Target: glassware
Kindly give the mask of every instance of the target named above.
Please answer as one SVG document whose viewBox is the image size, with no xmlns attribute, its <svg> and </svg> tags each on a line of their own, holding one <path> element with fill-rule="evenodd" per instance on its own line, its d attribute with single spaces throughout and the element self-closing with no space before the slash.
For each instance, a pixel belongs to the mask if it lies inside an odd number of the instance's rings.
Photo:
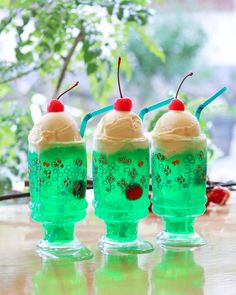
<svg viewBox="0 0 236 295">
<path fill-rule="evenodd" d="M 196 217 L 203 214 L 205 210 L 206 196 L 207 149 L 205 136 L 202 132 L 198 120 L 201 112 L 206 106 L 220 95 L 225 92 L 226 87 L 223 87 L 199 106 L 196 112 L 197 119 L 189 112 L 185 111 L 185 104 L 177 97 L 181 86 L 186 78 L 194 74 L 190 73 L 182 80 L 175 97 L 171 102 L 169 106 L 169 112 L 165 113 L 157 122 L 152 134 L 152 175 L 153 197 L 152 196 L 153 211 L 162 217 L 164 224 L 164 229 L 157 238 L 157 242 L 162 245 L 170 247 L 191 247 L 204 245 L 205 241 L 195 232 L 194 225 Z"/>
<path fill-rule="evenodd" d="M 107 154 L 95 149 L 93 152 L 93 167 L 94 189 L 95 198 L 93 203 L 95 208 L 95 214 L 105 222 L 106 226 L 106 233 L 99 243 L 99 248 L 105 253 L 128 252 L 126 253 L 148 252 L 153 250 L 152 246 L 138 237 L 137 229 L 139 220 L 147 216 L 149 203 L 148 197 L 149 185 L 149 147 L 142 149 L 136 149 L 120 151 L 112 154 Z"/>
<path fill-rule="evenodd" d="M 169 156 L 154 142 L 152 146 L 152 174 L 153 192 L 152 203 L 154 212 L 162 217 L 164 222 L 164 230 L 158 237 L 158 243 L 170 246 L 199 246 L 205 243 L 203 239 L 194 231 L 194 222 L 196 217 L 204 213 L 206 200 L 206 164 L 207 160 L 206 149 L 206 139 L 196 139 L 191 140 L 187 149 L 182 152 L 175 153 Z M 177 146 L 177 142 L 168 140 L 170 145 Z M 200 148 L 196 149 L 197 145 Z"/>
<path fill-rule="evenodd" d="M 119 72 L 121 59 L 119 56 L 117 74 L 120 97 L 114 102 L 114 109 L 106 114 L 99 123 L 95 132 L 94 138 L 93 161 L 94 199 L 93 204 L 95 208 L 95 215 L 104 221 L 106 225 L 106 232 L 98 244 L 103 253 L 145 253 L 153 250 L 152 244 L 138 237 L 137 229 L 139 220 L 148 215 L 149 199 L 148 199 L 150 171 L 149 146 L 148 140 L 145 136 L 142 127 L 142 122 L 138 116 L 132 112 L 132 99 L 123 96 L 120 85 Z"/>
<path fill-rule="evenodd" d="M 37 247 L 39 252 L 51 256 L 81 256 L 81 259 L 91 257 L 91 253 L 88 249 L 81 245 L 79 241 L 74 238 L 74 231 L 75 223 L 85 218 L 86 214 L 87 203 L 85 199 L 87 174 L 86 163 L 86 152 L 84 143 L 75 143 L 73 144 L 53 144 L 46 149 L 39 152 L 29 149 L 28 162 L 29 160 L 29 175 L 31 199 L 30 207 L 32 214 L 32 219 L 42 224 L 43 228 L 43 239 L 39 242 Z"/>
<path fill-rule="evenodd" d="M 32 219 L 42 224 L 43 232 L 43 238 L 39 242 L 37 246 L 37 250 L 40 255 L 52 257 L 72 257 L 79 260 L 89 259 L 93 256 L 91 252 L 78 241 L 74 236 L 74 231 L 76 222 L 83 220 L 86 215 L 87 202 L 85 198 L 87 181 L 87 169 L 86 150 L 85 145 L 80 136 L 76 123 L 69 114 L 65 113 L 63 104 L 57 100 L 52 100 L 49 104 L 48 111 L 34 126 L 29 135 L 29 151 L 28 155 L 29 175 L 29 180 L 31 199 L 30 206 Z"/>
</svg>

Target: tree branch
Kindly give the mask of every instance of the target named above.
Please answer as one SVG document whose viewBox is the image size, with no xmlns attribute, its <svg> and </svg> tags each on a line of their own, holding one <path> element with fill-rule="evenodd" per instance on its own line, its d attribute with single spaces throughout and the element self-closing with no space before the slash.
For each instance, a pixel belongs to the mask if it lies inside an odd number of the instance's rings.
<svg viewBox="0 0 236 295">
<path fill-rule="evenodd" d="M 31 73 L 32 72 L 33 72 L 41 68 L 42 67 L 42 63 L 41 65 L 36 66 L 31 69 L 28 70 L 24 72 L 19 73 L 13 77 L 3 80 L 0 81 L 0 84 L 4 84 L 10 82 L 14 80 L 22 77 Z"/>
<path fill-rule="evenodd" d="M 63 81 L 71 59 L 79 42 L 83 39 L 84 35 L 83 31 L 81 30 L 77 36 L 74 40 L 72 46 L 67 55 L 64 59 L 63 67 L 62 67 L 58 80 L 54 93 L 53 98 L 57 97 L 59 91 Z"/>
<path fill-rule="evenodd" d="M 62 67 L 57 84 L 54 94 L 54 97 L 56 97 L 60 89 L 61 85 L 63 81 L 71 59 L 79 42 L 83 39 L 84 35 L 83 31 L 81 30 L 80 32 L 74 40 L 74 42 L 66 57 L 64 59 L 63 67 Z M 40 64 L 26 71 L 18 73 L 14 77 L 8 78 L 4 80 L 0 80 L 0 84 L 2 84 L 10 82 L 16 79 L 20 78 L 33 72 L 41 68 L 43 64 Z"/>
</svg>

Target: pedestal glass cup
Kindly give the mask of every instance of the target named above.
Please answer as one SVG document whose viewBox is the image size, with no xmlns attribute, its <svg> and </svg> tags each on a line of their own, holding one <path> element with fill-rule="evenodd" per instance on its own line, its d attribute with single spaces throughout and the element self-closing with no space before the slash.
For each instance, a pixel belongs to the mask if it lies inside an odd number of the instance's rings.
<svg viewBox="0 0 236 295">
<path fill-rule="evenodd" d="M 105 253 L 145 253 L 153 250 L 152 245 L 148 242 L 138 237 L 138 223 L 140 219 L 145 218 L 148 214 L 149 201 L 148 197 L 149 187 L 149 176 L 150 172 L 149 161 L 149 148 L 147 138 L 131 139 L 132 138 L 123 139 L 115 138 L 119 131 L 115 128 L 121 128 L 126 126 L 126 122 L 130 122 L 130 116 L 138 125 L 140 129 L 141 122 L 138 116 L 132 113 L 112 111 L 106 115 L 104 120 L 100 123 L 95 134 L 94 142 L 93 159 L 94 199 L 93 204 L 95 208 L 95 215 L 105 222 L 106 230 L 105 234 L 99 242 L 99 248 Z M 105 134 L 111 128 L 114 138 L 107 138 Z M 122 125 L 118 126 L 117 121 Z M 130 128 L 128 124 L 127 128 Z"/>
<path fill-rule="evenodd" d="M 170 134 L 170 130 L 163 133 L 159 130 L 162 128 L 159 123 L 153 133 L 152 150 L 152 175 L 153 193 L 152 202 L 154 212 L 162 217 L 164 224 L 164 229 L 158 237 L 157 242 L 163 245 L 171 247 L 189 247 L 200 246 L 205 244 L 204 240 L 195 232 L 194 225 L 196 217 L 203 214 L 205 210 L 206 196 L 206 166 L 207 162 L 206 145 L 206 138 L 202 133 L 197 136 L 189 136 L 190 132 L 185 135 Z M 177 117 L 186 115 L 186 122 L 193 120 L 197 125 L 198 123 L 193 116 L 190 120 L 190 116 L 184 112 L 176 114 L 167 114 L 165 119 L 168 117 L 177 115 Z M 192 124 L 180 127 L 182 131 L 189 126 L 192 128 Z M 177 124 L 172 128 L 177 132 Z"/>
<path fill-rule="evenodd" d="M 121 57 L 118 58 L 117 78 L 120 97 L 115 100 L 114 105 L 114 110 L 110 111 L 102 118 L 97 127 L 94 136 L 93 161 L 94 197 L 94 206 L 96 216 L 103 220 L 106 226 L 106 232 L 98 244 L 103 253 L 110 254 L 123 253 L 127 254 L 132 253 L 145 253 L 153 250 L 152 244 L 138 237 L 138 221 L 148 215 L 149 200 L 148 198 L 150 173 L 149 144 L 142 127 L 142 122 L 139 116 L 132 112 L 133 101 L 128 97 L 124 97 L 121 88 L 119 75 L 120 71 Z"/>
<path fill-rule="evenodd" d="M 169 112 L 160 117 L 152 133 L 152 177 L 153 195 L 152 200 L 154 212 L 163 218 L 164 226 L 164 231 L 157 237 L 157 242 L 165 246 L 182 247 L 202 246 L 205 242 L 195 231 L 194 224 L 196 217 L 204 213 L 206 200 L 206 182 L 207 156 L 206 137 L 201 131 L 199 122 L 200 115 L 203 109 L 227 90 L 223 87 L 199 105 L 195 113 L 195 117 L 190 113 L 185 110 L 184 102 L 178 99 L 178 93 L 185 79 L 193 75 L 193 73 L 189 73 L 182 81 L 179 86 L 175 97 L 163 101 L 151 106 L 143 108 L 140 112 L 140 117 L 143 118 L 145 114 L 169 103 Z"/>
<path fill-rule="evenodd" d="M 68 119 L 71 124 L 75 121 L 71 121 L 62 113 L 51 113 L 45 115 L 38 124 L 32 130 L 29 137 L 29 151 L 28 155 L 29 175 L 29 179 L 31 199 L 30 206 L 32 219 L 42 225 L 43 238 L 39 242 L 37 246 L 37 250 L 41 256 L 58 257 L 73 257 L 79 260 L 88 259 L 92 257 L 92 253 L 77 240 L 74 234 L 75 228 L 75 224 L 85 218 L 86 214 L 87 203 L 85 197 L 86 192 L 87 174 L 86 151 L 85 144 L 80 140 L 55 142 L 55 137 L 50 141 L 46 141 L 50 135 L 56 132 L 57 136 L 56 140 L 60 139 L 59 132 L 51 128 L 55 121 L 58 123 L 54 126 L 62 125 L 60 131 L 64 125 L 68 126 Z M 39 143 L 34 140 L 45 138 Z M 47 130 L 48 137 L 45 136 L 46 132 L 43 128 Z M 44 124 L 48 120 L 51 124 Z M 59 121 L 62 116 L 64 118 Z"/>
</svg>

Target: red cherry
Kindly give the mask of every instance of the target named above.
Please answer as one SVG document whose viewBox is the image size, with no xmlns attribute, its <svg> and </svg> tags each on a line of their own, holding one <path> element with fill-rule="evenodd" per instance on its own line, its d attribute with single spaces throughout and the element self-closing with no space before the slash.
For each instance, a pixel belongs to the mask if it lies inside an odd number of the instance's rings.
<svg viewBox="0 0 236 295">
<path fill-rule="evenodd" d="M 215 186 L 210 193 L 209 192 L 208 199 L 209 201 L 219 205 L 225 205 L 228 200 L 230 196 L 230 191 L 226 188 L 219 186 Z"/>
<path fill-rule="evenodd" d="M 56 99 L 52 99 L 54 100 L 51 100 L 47 106 L 47 111 L 50 112 L 62 112 L 64 111 L 64 107 L 63 103 Z"/>
<path fill-rule="evenodd" d="M 57 99 L 52 99 L 49 103 L 47 107 L 47 111 L 50 112 L 62 112 L 64 111 L 64 107 L 63 103 L 58 100 L 62 97 L 60 96 L 62 96 L 73 89 L 73 88 L 77 86 L 79 82 L 76 82 L 74 85 L 67 90 L 65 91 L 56 98 Z"/>
<path fill-rule="evenodd" d="M 185 106 L 182 100 L 178 99 L 173 99 L 169 105 L 169 110 L 182 111 L 186 110 L 185 109 Z"/>
<path fill-rule="evenodd" d="M 114 104 L 114 109 L 118 111 L 131 111 L 132 107 L 132 100 L 129 98 L 120 98 L 116 99 L 116 100 Z"/>
<path fill-rule="evenodd" d="M 129 200 L 135 200 L 139 199 L 142 195 L 143 191 L 140 185 L 138 184 L 135 184 L 127 186 L 126 190 L 125 194 L 126 192 L 126 198 Z"/>
</svg>

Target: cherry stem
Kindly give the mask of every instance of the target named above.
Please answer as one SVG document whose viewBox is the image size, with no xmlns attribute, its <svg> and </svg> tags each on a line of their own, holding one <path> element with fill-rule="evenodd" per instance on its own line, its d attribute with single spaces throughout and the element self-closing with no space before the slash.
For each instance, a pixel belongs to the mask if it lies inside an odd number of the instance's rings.
<svg viewBox="0 0 236 295">
<path fill-rule="evenodd" d="M 184 77 L 182 81 L 179 86 L 175 96 L 175 99 L 178 99 L 178 94 L 180 89 L 182 85 L 186 79 L 187 78 L 191 76 L 193 76 L 193 72 L 190 73 Z"/>
<path fill-rule="evenodd" d="M 120 71 L 121 57 L 120 58 L 119 56 L 118 61 L 117 75 L 118 85 L 121 99 L 122 98 L 123 98 L 122 92 L 120 84 Z"/>
<path fill-rule="evenodd" d="M 56 98 L 58 100 L 65 94 L 70 91 L 74 88 L 79 84 L 78 80 L 74 85 L 67 90 L 65 91 Z"/>
</svg>

